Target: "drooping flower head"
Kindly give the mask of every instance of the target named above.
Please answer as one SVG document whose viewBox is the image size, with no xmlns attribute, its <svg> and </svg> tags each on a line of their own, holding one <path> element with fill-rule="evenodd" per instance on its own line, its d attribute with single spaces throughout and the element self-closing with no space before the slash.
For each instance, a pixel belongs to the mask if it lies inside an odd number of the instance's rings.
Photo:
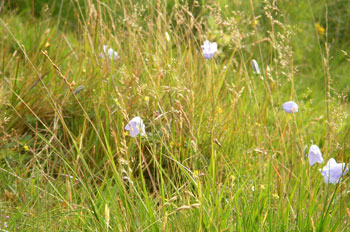
<svg viewBox="0 0 350 232">
<path fill-rule="evenodd" d="M 334 160 L 336 159 L 331 158 L 326 165 L 322 169 L 318 169 L 320 170 L 322 175 L 324 178 L 324 182 L 327 184 L 331 183 L 334 184 L 338 183 L 342 178 L 348 171 L 348 168 L 345 163 L 338 163 Z"/>
<path fill-rule="evenodd" d="M 103 53 L 100 54 L 100 57 L 107 57 L 111 60 L 116 60 L 118 57 L 118 53 L 111 48 L 109 48 L 109 50 L 107 45 L 104 45 L 103 48 Z"/>
<path fill-rule="evenodd" d="M 251 65 L 254 73 L 258 75 L 260 74 L 260 71 L 257 61 L 254 59 L 251 60 Z"/>
<path fill-rule="evenodd" d="M 286 102 L 283 104 L 283 108 L 285 112 L 289 113 L 293 113 L 298 112 L 298 105 L 293 101 L 289 101 L 287 102 Z"/>
<path fill-rule="evenodd" d="M 323 163 L 324 161 L 323 156 L 322 158 L 322 154 L 318 146 L 316 145 L 312 145 L 309 150 L 308 159 L 309 157 L 309 162 L 310 166 L 313 166 L 316 162 L 319 163 Z"/>
<path fill-rule="evenodd" d="M 142 137 L 143 136 L 146 134 L 145 131 L 145 126 L 142 119 L 139 117 L 135 117 L 126 125 L 125 130 L 129 131 L 131 137 L 136 137 L 139 133 Z"/>
<path fill-rule="evenodd" d="M 208 59 L 212 58 L 217 50 L 217 43 L 215 42 L 211 43 L 210 41 L 206 40 L 202 46 L 203 54 L 206 59 Z"/>
</svg>

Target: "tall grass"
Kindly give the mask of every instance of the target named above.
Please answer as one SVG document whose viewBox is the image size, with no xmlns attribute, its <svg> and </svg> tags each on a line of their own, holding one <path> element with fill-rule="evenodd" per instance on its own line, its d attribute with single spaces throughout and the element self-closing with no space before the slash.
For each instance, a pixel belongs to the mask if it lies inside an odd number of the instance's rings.
<svg viewBox="0 0 350 232">
<path fill-rule="evenodd" d="M 310 167 L 307 158 L 308 149 L 313 143 L 320 147 L 326 161 L 333 156 L 337 161 L 348 162 L 350 149 L 349 94 L 346 82 L 334 82 L 334 77 L 348 72 L 348 57 L 344 42 L 333 46 L 328 36 L 327 2 L 309 1 L 292 4 L 286 2 L 266 1 L 231 2 L 177 1 L 57 1 L 24 5 L 6 4 L 1 8 L 0 72 L 0 174 L 1 208 L 9 216 L 5 230 L 14 231 L 348 231 L 350 221 L 348 177 L 336 185 L 326 185 L 318 169 L 324 165 Z M 141 116 L 146 126 L 147 136 L 131 138 L 123 127 L 135 116 Z M 212 60 L 205 60 L 200 47 L 206 39 L 218 42 L 219 51 Z M 102 45 L 108 45 L 119 53 L 119 58 L 114 61 L 101 57 Z M 299 113 L 288 115 L 282 109 L 282 104 L 291 99 L 299 104 Z M 254 74 L 250 65 L 251 59 L 257 59 L 262 72 L 261 76 Z M 314 26 L 317 22 L 325 29 L 324 34 Z"/>
</svg>

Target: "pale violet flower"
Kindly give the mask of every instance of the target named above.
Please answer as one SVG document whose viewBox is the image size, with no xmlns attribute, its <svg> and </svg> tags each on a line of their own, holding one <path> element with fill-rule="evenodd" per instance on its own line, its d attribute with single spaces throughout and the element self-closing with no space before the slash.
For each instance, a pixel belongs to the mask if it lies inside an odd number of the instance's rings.
<svg viewBox="0 0 350 232">
<path fill-rule="evenodd" d="M 291 101 L 287 101 L 289 102 L 285 102 L 283 105 L 283 108 L 285 112 L 289 113 L 293 113 L 298 112 L 298 106 L 295 102 Z"/>
<path fill-rule="evenodd" d="M 324 160 L 322 156 L 322 154 L 318 146 L 316 145 L 312 145 L 309 150 L 308 159 L 309 157 L 309 162 L 310 166 L 313 166 L 316 162 L 321 164 L 322 162 L 323 164 Z"/>
<path fill-rule="evenodd" d="M 142 119 L 139 117 L 135 117 L 126 125 L 125 130 L 129 131 L 131 137 L 136 137 L 139 133 L 142 137 L 143 136 L 146 134 L 145 131 L 145 126 Z"/>
<path fill-rule="evenodd" d="M 324 182 L 327 184 L 331 183 L 334 184 L 338 183 L 344 175 L 348 172 L 348 168 L 345 163 L 337 163 L 335 159 L 331 158 L 328 162 L 327 165 L 320 169 L 321 173 L 324 178 Z"/>
<path fill-rule="evenodd" d="M 212 58 L 217 50 L 217 43 L 215 42 L 211 43 L 210 41 L 206 40 L 202 46 L 203 54 L 206 59 L 208 59 Z"/>
<path fill-rule="evenodd" d="M 112 49 L 113 48 L 108 48 L 107 44 L 106 46 L 105 44 L 103 47 L 103 53 L 100 54 L 100 57 L 107 57 L 111 60 L 115 60 L 119 57 L 117 52 Z"/>
<path fill-rule="evenodd" d="M 257 62 L 255 59 L 252 59 L 251 64 L 252 68 L 254 73 L 258 75 L 260 74 L 260 70 Z"/>
</svg>

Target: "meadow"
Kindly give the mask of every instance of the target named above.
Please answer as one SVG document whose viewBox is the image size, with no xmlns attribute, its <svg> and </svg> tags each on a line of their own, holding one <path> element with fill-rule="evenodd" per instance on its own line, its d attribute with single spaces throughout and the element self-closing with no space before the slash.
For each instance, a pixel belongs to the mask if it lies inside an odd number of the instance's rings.
<svg viewBox="0 0 350 232">
<path fill-rule="evenodd" d="M 330 184 L 325 177 L 335 170 L 328 168 L 330 158 L 346 165 L 350 160 L 350 20 L 350 2 L 343 0 L 250 0 L 246 1 L 232 0 L 163 0 L 77 0 L 3 1 L 0 7 L 0 231 L 350 231 L 350 199 L 349 174 L 344 170 Z M 319 147 L 324 161 L 310 165 L 311 145 Z M 208 53 L 203 46 L 206 40 L 217 43 L 217 49 Z M 298 106 L 289 112 L 282 105 L 291 100 Z"/>
</svg>

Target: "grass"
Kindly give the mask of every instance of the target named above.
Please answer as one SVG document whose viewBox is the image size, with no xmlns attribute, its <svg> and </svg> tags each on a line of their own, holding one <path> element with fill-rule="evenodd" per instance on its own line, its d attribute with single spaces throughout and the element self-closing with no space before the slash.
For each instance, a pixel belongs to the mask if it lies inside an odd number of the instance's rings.
<svg viewBox="0 0 350 232">
<path fill-rule="evenodd" d="M 350 220 L 348 175 L 337 185 L 326 185 L 318 169 L 325 165 L 320 163 L 310 168 L 307 157 L 309 147 L 314 143 L 320 147 L 326 162 L 331 158 L 347 163 L 350 158 L 349 83 L 348 46 L 346 36 L 346 2 L 336 1 L 329 5 L 327 1 L 249 1 L 245 2 L 227 1 L 214 2 L 174 1 L 58 1 L 2 4 L 0 24 L 0 187 L 1 229 L 5 231 L 348 231 Z M 147 136 L 131 138 L 123 128 L 135 116 L 139 116 L 144 120 Z M 204 59 L 200 46 L 206 39 L 217 42 L 219 50 L 211 60 Z M 118 52 L 119 57 L 115 62 L 100 57 L 103 45 L 108 45 Z M 299 112 L 287 115 L 282 109 L 282 104 L 291 99 L 299 104 Z M 261 76 L 254 74 L 250 65 L 251 59 L 257 59 L 262 72 Z M 324 30 L 324 34 L 314 26 L 317 22 Z M 340 20 L 329 19 L 327 15 L 340 17 Z"/>
</svg>

